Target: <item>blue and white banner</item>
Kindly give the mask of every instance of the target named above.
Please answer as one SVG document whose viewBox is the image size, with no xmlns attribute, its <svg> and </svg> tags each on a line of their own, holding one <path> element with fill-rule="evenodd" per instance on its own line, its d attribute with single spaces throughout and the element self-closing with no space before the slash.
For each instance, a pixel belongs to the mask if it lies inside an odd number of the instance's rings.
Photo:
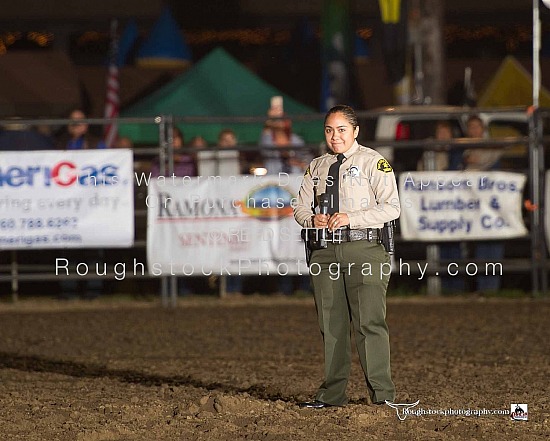
<svg viewBox="0 0 550 441">
<path fill-rule="evenodd" d="M 265 275 L 308 274 L 303 243 L 300 237 L 301 227 L 294 221 L 293 208 L 302 178 L 302 176 L 282 173 L 277 176 L 216 176 L 189 178 L 154 178 L 148 181 L 148 196 L 146 202 L 148 209 L 147 254 L 149 272 L 153 275 L 234 275 L 238 274 Z"/>
<path fill-rule="evenodd" d="M 504 172 L 473 172 L 436 171 L 432 172 L 410 172 L 401 174 L 399 180 L 399 190 L 401 205 L 400 229 L 403 238 L 407 240 L 430 241 L 448 241 L 504 239 L 525 236 L 527 232 L 522 217 L 522 194 L 526 179 L 523 174 Z"/>
<path fill-rule="evenodd" d="M 110 150 L 54 151 L 0 152 L 0 249 L 27 249 L 129 247 L 134 243 L 133 155 L 131 150 L 118 149 Z"/>
</svg>

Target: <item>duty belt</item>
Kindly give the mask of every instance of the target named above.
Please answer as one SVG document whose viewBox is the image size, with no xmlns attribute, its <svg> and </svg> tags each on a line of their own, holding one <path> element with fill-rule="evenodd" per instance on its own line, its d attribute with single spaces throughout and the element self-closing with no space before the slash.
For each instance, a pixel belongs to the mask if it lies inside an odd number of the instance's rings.
<svg viewBox="0 0 550 441">
<path fill-rule="evenodd" d="M 367 240 L 370 242 L 379 241 L 381 238 L 381 236 L 378 229 L 366 228 L 368 229 L 352 229 L 345 228 L 329 232 L 328 240 L 334 243 L 345 242 L 349 242 L 361 240 Z"/>
</svg>

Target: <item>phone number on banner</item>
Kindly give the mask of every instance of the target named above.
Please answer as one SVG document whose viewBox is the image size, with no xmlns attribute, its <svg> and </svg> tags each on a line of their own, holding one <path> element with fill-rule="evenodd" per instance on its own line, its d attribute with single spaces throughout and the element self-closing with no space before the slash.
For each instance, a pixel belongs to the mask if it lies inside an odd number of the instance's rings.
<svg viewBox="0 0 550 441">
<path fill-rule="evenodd" d="M 23 229 L 27 229 L 56 228 L 75 228 L 78 223 L 78 217 L 51 217 L 49 218 L 33 217 L 28 218 L 0 218 L 0 230 Z"/>
</svg>

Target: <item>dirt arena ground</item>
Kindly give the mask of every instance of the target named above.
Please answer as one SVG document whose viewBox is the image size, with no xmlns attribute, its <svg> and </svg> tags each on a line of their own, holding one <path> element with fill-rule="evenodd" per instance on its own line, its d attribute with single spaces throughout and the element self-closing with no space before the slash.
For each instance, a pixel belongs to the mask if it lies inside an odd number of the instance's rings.
<svg viewBox="0 0 550 441">
<path fill-rule="evenodd" d="M 299 409 L 295 403 L 312 397 L 322 378 L 321 338 L 316 325 L 314 304 L 310 298 L 297 299 L 263 296 L 247 296 L 239 299 L 183 298 L 175 310 L 162 309 L 156 302 L 99 299 L 92 301 L 21 300 L 18 304 L 0 303 L 0 440 L 33 440 L 92 441 L 115 440 L 440 440 L 541 440 L 550 437 L 550 359 L 550 300 L 454 298 L 447 299 L 395 298 L 388 299 L 388 319 L 391 335 L 393 372 L 400 403 L 420 401 L 416 408 L 428 413 L 440 410 L 473 411 L 471 415 L 409 415 L 401 422 L 392 407 L 369 405 L 357 357 L 348 389 L 350 405 L 321 411 Z M 472 415 L 476 411 L 509 412 L 511 403 L 528 404 L 528 421 L 512 421 L 509 415 Z"/>
</svg>

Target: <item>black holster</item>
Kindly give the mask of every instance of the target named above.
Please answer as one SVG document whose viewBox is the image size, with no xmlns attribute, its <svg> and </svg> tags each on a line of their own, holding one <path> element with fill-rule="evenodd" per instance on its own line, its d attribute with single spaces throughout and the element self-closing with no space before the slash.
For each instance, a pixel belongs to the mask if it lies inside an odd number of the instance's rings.
<svg viewBox="0 0 550 441">
<path fill-rule="evenodd" d="M 381 237 L 380 242 L 384 247 L 387 253 L 391 255 L 395 254 L 395 242 L 394 237 L 395 221 L 393 220 L 388 222 L 384 223 L 384 226 L 380 229 Z"/>
<path fill-rule="evenodd" d="M 327 230 L 318 229 L 314 228 L 304 228 L 301 232 L 301 236 L 304 241 L 305 246 L 306 262 L 309 267 L 312 252 L 315 250 L 327 248 L 327 241 L 325 237 Z"/>
</svg>

